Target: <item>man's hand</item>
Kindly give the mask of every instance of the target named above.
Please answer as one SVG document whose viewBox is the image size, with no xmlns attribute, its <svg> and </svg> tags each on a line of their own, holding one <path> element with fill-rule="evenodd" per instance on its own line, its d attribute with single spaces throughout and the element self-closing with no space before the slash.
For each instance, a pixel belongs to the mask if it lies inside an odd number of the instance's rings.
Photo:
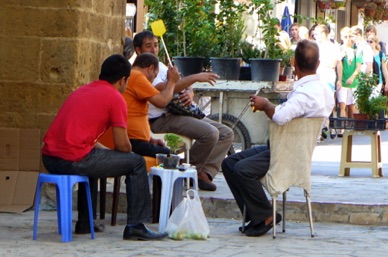
<svg viewBox="0 0 388 257">
<path fill-rule="evenodd" d="M 250 98 L 250 102 L 253 112 L 257 111 L 257 110 L 261 111 L 265 110 L 265 109 L 268 105 L 269 104 L 269 100 L 266 98 L 261 97 L 256 95 L 251 95 Z"/>
<path fill-rule="evenodd" d="M 197 74 L 196 73 L 196 78 L 198 82 L 207 82 L 212 85 L 214 86 L 216 82 L 216 78 L 217 80 L 219 77 L 217 74 L 209 72 L 202 72 Z"/>
<path fill-rule="evenodd" d="M 171 67 L 170 65 L 168 68 L 167 76 L 167 80 L 173 82 L 175 84 L 180 78 L 179 72 L 177 67 L 175 66 Z"/>
<path fill-rule="evenodd" d="M 178 97 L 180 102 L 185 106 L 191 105 L 191 104 L 193 101 L 192 97 L 193 97 L 191 93 L 190 94 L 189 90 L 184 90 L 180 92 L 179 97 Z"/>
<path fill-rule="evenodd" d="M 151 143 L 155 145 L 165 146 L 165 144 L 163 140 L 161 139 L 157 139 L 151 138 L 150 140 L 150 144 Z"/>
<path fill-rule="evenodd" d="M 342 81 L 339 81 L 338 79 L 336 86 L 336 92 L 340 91 L 342 87 Z"/>
</svg>

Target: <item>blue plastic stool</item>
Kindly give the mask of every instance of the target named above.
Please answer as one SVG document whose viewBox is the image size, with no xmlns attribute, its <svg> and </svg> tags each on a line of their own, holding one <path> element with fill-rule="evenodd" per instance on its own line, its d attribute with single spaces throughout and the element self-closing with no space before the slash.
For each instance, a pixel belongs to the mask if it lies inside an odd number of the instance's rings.
<svg viewBox="0 0 388 257">
<path fill-rule="evenodd" d="M 40 173 L 37 184 L 37 188 L 35 198 L 35 208 L 34 219 L 33 236 L 33 240 L 36 240 L 37 236 L 37 231 L 38 219 L 40 200 L 41 188 L 43 183 L 51 183 L 56 184 L 57 213 L 58 225 L 58 233 L 62 235 L 62 242 L 67 242 L 72 241 L 72 189 L 75 183 L 85 183 L 86 187 L 87 198 L 89 213 L 90 226 L 91 234 L 91 238 L 94 239 L 94 230 L 92 208 L 90 188 L 89 181 L 88 177 L 84 176 L 72 175 L 61 175 Z"/>
</svg>

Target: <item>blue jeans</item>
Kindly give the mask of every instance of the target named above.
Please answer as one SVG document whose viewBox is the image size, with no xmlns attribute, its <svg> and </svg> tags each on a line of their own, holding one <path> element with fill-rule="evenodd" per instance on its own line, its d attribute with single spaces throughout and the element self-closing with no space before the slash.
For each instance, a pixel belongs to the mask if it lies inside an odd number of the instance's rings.
<svg viewBox="0 0 388 257">
<path fill-rule="evenodd" d="M 94 148 L 85 158 L 80 161 L 76 162 L 67 161 L 60 158 L 44 155 L 41 157 L 46 168 L 50 173 L 68 175 L 81 175 L 88 176 L 91 184 L 95 185 L 98 178 L 114 177 L 123 175 L 126 176 L 125 182 L 126 184 L 127 206 L 127 224 L 135 224 L 147 222 L 151 221 L 151 200 L 149 188 L 148 177 L 146 169 L 145 161 L 143 157 L 134 153 L 126 153 L 117 151 Z M 85 188 L 81 183 L 78 192 L 78 209 L 79 213 L 78 217 L 79 221 L 88 221 L 88 211 L 86 199 Z M 92 197 L 96 199 L 97 190 L 93 190 Z"/>
</svg>

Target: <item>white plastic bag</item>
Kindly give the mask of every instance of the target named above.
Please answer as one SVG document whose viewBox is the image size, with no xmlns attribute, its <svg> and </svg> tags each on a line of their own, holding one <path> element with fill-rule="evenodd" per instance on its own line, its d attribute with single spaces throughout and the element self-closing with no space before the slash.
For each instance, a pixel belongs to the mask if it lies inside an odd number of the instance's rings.
<svg viewBox="0 0 388 257">
<path fill-rule="evenodd" d="M 183 240 L 184 238 L 205 240 L 209 235 L 210 231 L 208 223 L 204 214 L 198 193 L 195 190 L 191 189 L 186 192 L 187 195 L 175 209 L 169 219 L 166 228 L 166 232 L 168 233 L 169 237 L 175 240 Z M 193 197 L 189 196 L 192 192 Z"/>
</svg>

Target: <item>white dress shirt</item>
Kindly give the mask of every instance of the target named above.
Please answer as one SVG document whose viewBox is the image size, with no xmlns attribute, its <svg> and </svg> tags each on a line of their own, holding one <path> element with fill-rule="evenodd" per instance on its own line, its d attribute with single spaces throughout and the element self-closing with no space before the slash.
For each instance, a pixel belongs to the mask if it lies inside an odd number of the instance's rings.
<svg viewBox="0 0 388 257">
<path fill-rule="evenodd" d="M 333 110 L 334 104 L 334 95 L 327 83 L 322 82 L 319 77 L 319 75 L 310 75 L 302 78 L 294 83 L 293 90 L 287 95 L 287 101 L 275 108 L 275 112 L 272 118 L 273 121 L 280 125 L 283 125 L 294 118 L 303 117 L 329 117 L 329 116 Z"/>
</svg>

